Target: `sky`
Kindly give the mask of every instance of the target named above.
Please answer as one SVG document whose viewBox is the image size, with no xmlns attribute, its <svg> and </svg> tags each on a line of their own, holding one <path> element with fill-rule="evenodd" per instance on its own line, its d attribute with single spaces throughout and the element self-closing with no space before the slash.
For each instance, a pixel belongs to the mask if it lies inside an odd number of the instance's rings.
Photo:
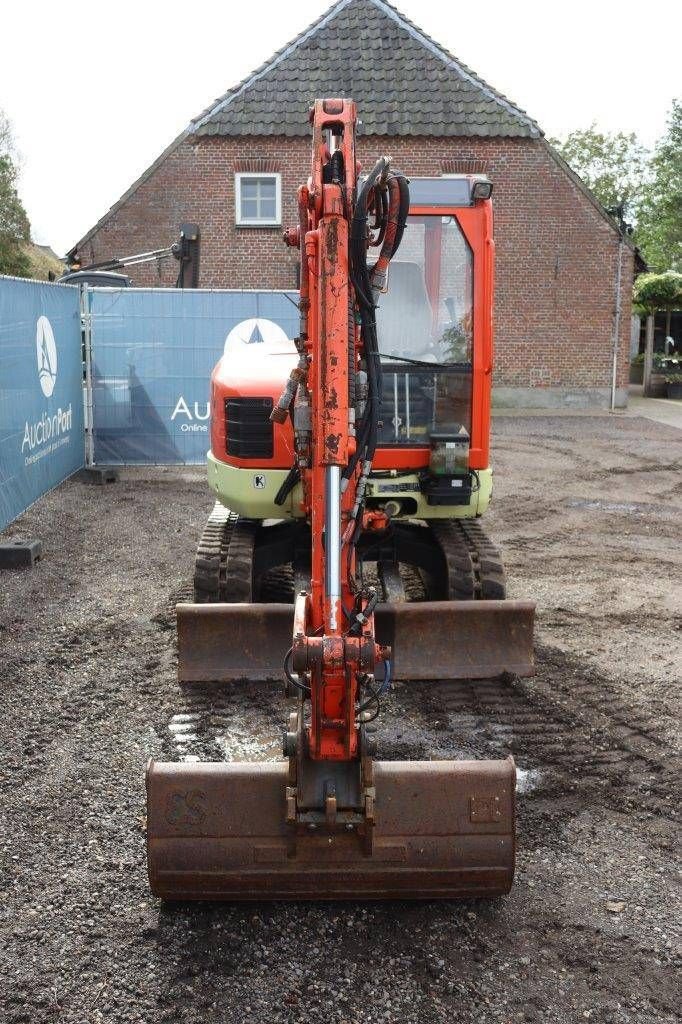
<svg viewBox="0 0 682 1024">
<path fill-rule="evenodd" d="M 64 255 L 200 111 L 294 37 L 331 5 L 325 0 L 253 0 L 249 3 L 211 0 L 147 0 L 58 4 L 51 0 L 4 0 L 0 17 L 0 107 L 11 120 L 21 156 L 20 194 L 31 220 L 34 239 Z M 675 0 L 573 0 L 565 4 L 541 0 L 395 0 L 395 5 L 429 35 L 534 118 L 550 138 L 596 123 L 603 130 L 633 132 L 649 147 L 662 133 L 673 96 L 682 96 L 682 76 L 675 46 L 682 29 L 682 4 Z"/>
</svg>

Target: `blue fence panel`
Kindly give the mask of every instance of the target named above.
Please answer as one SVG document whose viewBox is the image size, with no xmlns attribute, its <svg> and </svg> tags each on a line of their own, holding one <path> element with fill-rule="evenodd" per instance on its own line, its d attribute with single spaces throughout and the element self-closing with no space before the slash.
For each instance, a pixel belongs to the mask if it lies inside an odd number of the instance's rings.
<svg viewBox="0 0 682 1024">
<path fill-rule="evenodd" d="M 298 293 L 252 291 L 94 288 L 89 290 L 92 367 L 94 462 L 101 464 L 203 464 L 209 445 L 209 379 L 212 371 L 230 338 L 252 343 L 296 337 L 299 328 Z"/>
<path fill-rule="evenodd" d="M 76 287 L 0 277 L 0 530 L 41 496 L 84 465 L 83 380 L 79 293 Z"/>
</svg>

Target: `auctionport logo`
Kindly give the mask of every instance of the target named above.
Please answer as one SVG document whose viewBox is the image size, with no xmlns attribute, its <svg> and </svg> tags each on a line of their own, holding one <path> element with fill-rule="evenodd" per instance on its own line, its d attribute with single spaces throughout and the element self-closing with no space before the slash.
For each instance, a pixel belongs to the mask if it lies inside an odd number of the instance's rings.
<svg viewBox="0 0 682 1024">
<path fill-rule="evenodd" d="M 30 465 L 53 453 L 64 445 L 69 444 L 72 425 L 72 403 L 67 408 L 63 410 L 60 406 L 54 413 L 46 408 L 38 419 L 33 422 L 26 420 L 21 449 L 26 466 Z M 38 378 L 42 392 L 46 398 L 51 398 L 54 392 L 57 376 L 57 349 L 52 325 L 46 316 L 40 316 L 37 321 L 36 330 L 36 347 Z"/>
<path fill-rule="evenodd" d="M 57 370 L 57 352 L 54 334 L 51 324 L 46 316 L 40 316 L 37 322 L 36 333 L 36 345 L 39 382 L 44 395 L 48 398 L 52 396 L 56 382 Z"/>
<path fill-rule="evenodd" d="M 285 331 L 276 323 L 266 318 L 258 317 L 247 319 L 237 324 L 228 334 L 224 346 L 224 351 L 226 355 L 233 353 L 236 346 L 256 346 L 256 352 L 259 345 L 276 347 L 281 345 L 288 346 L 292 344 L 289 340 Z"/>
</svg>

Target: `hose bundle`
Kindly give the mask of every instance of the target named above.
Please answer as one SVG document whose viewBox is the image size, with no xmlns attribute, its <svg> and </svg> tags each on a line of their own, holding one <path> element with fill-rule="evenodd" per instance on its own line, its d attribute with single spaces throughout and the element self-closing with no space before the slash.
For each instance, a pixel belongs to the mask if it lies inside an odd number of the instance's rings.
<svg viewBox="0 0 682 1024">
<path fill-rule="evenodd" d="M 358 428 L 356 452 L 343 473 L 345 480 L 350 478 L 361 458 L 364 464 L 371 463 L 376 449 L 381 408 L 382 382 L 376 323 L 376 295 L 385 288 L 388 266 L 401 242 L 409 210 L 409 191 L 407 179 L 401 173 L 390 171 L 388 158 L 381 157 L 365 180 L 358 198 L 351 224 L 350 239 L 350 270 L 358 306 L 368 377 L 369 393 L 364 415 Z M 371 269 L 367 262 L 368 246 L 381 244 L 379 258 Z M 376 216 L 374 227 L 379 229 L 377 239 L 372 243 L 367 219 L 372 210 Z"/>
</svg>

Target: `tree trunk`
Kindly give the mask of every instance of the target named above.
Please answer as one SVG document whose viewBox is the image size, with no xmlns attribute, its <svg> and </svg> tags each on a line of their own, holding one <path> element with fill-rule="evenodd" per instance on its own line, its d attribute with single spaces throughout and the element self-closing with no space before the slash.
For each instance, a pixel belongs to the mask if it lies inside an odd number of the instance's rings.
<svg viewBox="0 0 682 1024">
<path fill-rule="evenodd" d="M 643 377 L 643 392 L 646 397 L 649 392 L 653 358 L 654 324 L 654 314 L 648 314 L 646 322 L 644 364 Z"/>
</svg>

